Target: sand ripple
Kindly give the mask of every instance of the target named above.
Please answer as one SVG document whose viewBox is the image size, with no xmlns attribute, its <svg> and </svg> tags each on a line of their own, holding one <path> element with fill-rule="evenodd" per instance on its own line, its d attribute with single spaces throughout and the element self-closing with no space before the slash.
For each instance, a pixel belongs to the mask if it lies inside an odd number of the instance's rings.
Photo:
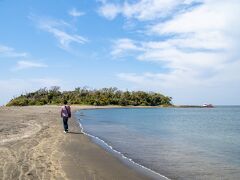
<svg viewBox="0 0 240 180">
<path fill-rule="evenodd" d="M 33 180 L 44 179 L 66 179 L 65 175 L 59 162 L 59 158 L 61 158 L 62 154 L 58 147 L 61 143 L 63 133 L 56 133 L 56 131 L 61 125 L 60 123 L 56 123 L 58 115 L 58 107 L 15 107 L 9 108 L 5 107 L 0 109 L 0 179 L 5 180 L 13 180 L 17 179 L 22 180 L 29 179 Z"/>
<path fill-rule="evenodd" d="M 15 126 L 10 129 L 6 129 L 6 128 L 2 130 L 2 132 L 0 136 L 0 145 L 2 145 L 8 142 L 16 141 L 25 138 L 32 136 L 41 130 L 41 126 L 34 121 L 30 121 L 27 123 L 22 123 Z M 15 129 L 14 134 L 11 133 L 12 129 Z"/>
</svg>

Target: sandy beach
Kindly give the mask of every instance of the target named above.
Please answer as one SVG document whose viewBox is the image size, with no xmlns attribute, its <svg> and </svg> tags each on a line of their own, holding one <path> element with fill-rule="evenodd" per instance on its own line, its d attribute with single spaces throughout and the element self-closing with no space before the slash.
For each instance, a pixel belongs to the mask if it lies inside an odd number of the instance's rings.
<svg viewBox="0 0 240 180">
<path fill-rule="evenodd" d="M 92 142 L 89 137 L 81 133 L 79 126 L 73 117 L 69 122 L 70 130 L 68 134 L 63 133 L 62 122 L 61 118 L 59 116 L 59 106 L 31 106 L 27 107 L 0 107 L 0 115 L 0 179 L 6 180 L 13 179 L 60 179 L 103 180 L 123 179 L 126 180 L 130 179 L 133 180 L 150 179 L 150 178 L 124 164 L 118 159 L 111 154 Z M 73 112 L 79 109 L 94 108 L 90 106 L 72 106 Z"/>
</svg>

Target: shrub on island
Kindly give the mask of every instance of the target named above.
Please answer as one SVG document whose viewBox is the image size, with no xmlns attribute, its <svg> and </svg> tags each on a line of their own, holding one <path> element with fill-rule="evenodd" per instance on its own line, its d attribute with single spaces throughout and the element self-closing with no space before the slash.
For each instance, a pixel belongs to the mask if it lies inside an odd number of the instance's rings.
<svg viewBox="0 0 240 180">
<path fill-rule="evenodd" d="M 97 89 L 81 88 L 76 88 L 72 91 L 65 91 L 61 92 L 60 87 L 54 86 L 49 89 L 45 88 L 40 89 L 34 92 L 28 93 L 23 94 L 18 97 L 12 99 L 6 106 L 17 106 L 40 105 L 44 105 L 48 104 L 57 105 L 61 104 L 64 99 L 68 100 L 69 104 L 88 105 L 102 106 L 109 105 L 132 106 L 171 106 L 172 104 L 171 102 L 172 98 L 168 96 L 165 96 L 159 93 L 154 92 L 134 91 L 121 91 L 114 87 L 108 88 Z"/>
</svg>

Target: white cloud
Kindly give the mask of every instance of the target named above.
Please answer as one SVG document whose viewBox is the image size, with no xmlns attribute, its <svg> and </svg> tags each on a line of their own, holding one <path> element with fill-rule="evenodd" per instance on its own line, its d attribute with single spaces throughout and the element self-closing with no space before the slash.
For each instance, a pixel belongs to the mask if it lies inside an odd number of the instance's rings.
<svg viewBox="0 0 240 180">
<path fill-rule="evenodd" d="M 28 54 L 25 52 L 18 52 L 13 48 L 3 45 L 0 44 L 0 56 L 6 57 L 17 58 L 22 57 L 26 57 Z"/>
<path fill-rule="evenodd" d="M 141 51 L 142 49 L 142 48 L 137 46 L 133 40 L 125 38 L 121 39 L 119 39 L 114 42 L 113 47 L 111 53 L 114 57 L 118 57 L 121 56 L 126 53 L 136 51 Z"/>
<path fill-rule="evenodd" d="M 132 48 L 124 48 L 124 42 L 116 40 L 119 44 L 113 43 L 113 55 L 128 55 L 131 49 L 137 51 L 136 59 L 142 61 L 159 63 L 159 73 L 144 73 L 140 74 L 130 73 L 122 73 L 118 74 L 119 78 L 129 82 L 140 88 L 154 88 L 175 94 L 177 101 L 183 100 L 182 96 L 189 93 L 192 99 L 197 99 L 199 95 L 211 99 L 217 103 L 221 103 L 220 94 L 226 98 L 230 96 L 233 103 L 238 101 L 232 97 L 233 90 L 236 96 L 235 90 L 240 90 L 240 86 L 235 84 L 240 84 L 239 73 L 237 69 L 240 69 L 240 57 L 239 53 L 240 47 L 239 39 L 240 35 L 240 23 L 238 19 L 240 16 L 240 2 L 236 0 L 223 1 L 211 0 L 204 0 L 199 4 L 195 6 L 191 5 L 192 1 L 168 1 L 169 8 L 165 9 L 158 16 L 156 12 L 161 11 L 161 8 L 156 5 L 157 1 L 143 0 L 130 5 L 137 8 L 128 13 L 123 9 L 118 13 L 132 20 L 145 21 L 144 27 L 146 30 L 146 36 L 151 37 L 148 39 L 159 39 L 157 40 L 140 40 L 128 39 Z M 187 5 L 188 2 L 190 7 L 176 13 L 172 12 L 179 4 L 183 4 Z M 145 3 L 147 11 L 145 11 L 138 6 Z M 163 21 L 160 17 L 170 17 Z M 147 5 L 155 7 L 149 9 Z M 158 1 L 160 5 L 164 1 Z M 179 89 L 178 93 L 175 89 Z M 222 91 L 217 93 L 215 91 Z"/>
<path fill-rule="evenodd" d="M 192 33 L 190 32 L 198 33 L 204 31 L 210 30 L 210 32 L 214 31 L 218 31 L 226 28 L 226 27 L 230 22 L 231 24 L 233 19 L 237 20 L 235 16 L 239 14 L 238 9 L 239 11 L 239 4 L 236 0 L 222 1 L 210 0 L 206 0 L 203 4 L 191 10 L 178 15 L 172 19 L 166 22 L 160 24 L 159 28 L 157 30 L 158 33 Z"/>
<path fill-rule="evenodd" d="M 181 6 L 181 8 L 190 4 L 194 2 L 198 2 L 201 0 L 140 0 L 132 4 L 130 1 L 124 1 L 124 3 L 114 3 L 107 1 L 102 1 L 102 5 L 99 9 L 99 13 L 103 16 L 111 20 L 120 15 L 120 14 L 129 19 L 133 18 L 141 21 L 152 20 L 156 19 L 157 18 L 165 18 L 173 13 L 173 10 L 175 13 L 179 11 L 178 7 Z"/>
<path fill-rule="evenodd" d="M 29 69 L 32 68 L 43 68 L 48 67 L 46 64 L 33 62 L 34 61 L 29 61 L 23 60 L 25 61 L 18 61 L 16 67 L 12 69 L 15 70 Z"/>
<path fill-rule="evenodd" d="M 29 53 L 23 53 L 15 52 L 17 51 L 13 48 L 7 46 L 1 45 L 0 46 L 0 57 L 8 58 L 21 59 L 31 58 L 31 54 Z M 23 60 L 19 60 L 14 68 L 10 69 L 13 71 L 21 70 L 25 69 L 34 68 L 40 68 L 49 67 L 46 64 L 34 62 L 35 61 Z"/>
<path fill-rule="evenodd" d="M 79 17 L 85 15 L 85 13 L 83 12 L 81 12 L 74 8 L 73 8 L 68 12 L 70 16 L 77 17 Z"/>
<path fill-rule="evenodd" d="M 204 4 L 190 11 L 177 16 L 169 21 L 160 23 L 151 27 L 149 31 L 153 32 L 161 36 L 168 34 L 174 34 L 176 36 L 164 41 L 150 43 L 151 46 L 149 48 L 149 42 L 145 43 L 146 48 L 147 50 L 142 54 L 140 59 L 145 60 L 168 61 L 170 68 L 182 68 L 190 66 L 192 68 L 197 71 L 204 71 L 204 68 L 211 67 L 215 69 L 237 59 L 232 59 L 232 54 L 235 54 L 234 47 L 237 42 L 237 37 L 233 37 L 230 29 L 235 23 L 239 24 L 237 21 L 237 14 L 240 15 L 236 6 L 240 7 L 240 3 L 232 3 L 236 1 L 227 1 L 223 2 L 215 1 L 206 1 Z"/>
<path fill-rule="evenodd" d="M 186 76 L 186 73 L 185 75 L 184 70 L 174 70 L 176 71 L 172 71 L 170 74 L 156 73 L 152 73 L 148 72 L 140 74 L 130 73 L 121 73 L 117 75 L 119 78 L 136 84 L 140 87 L 147 87 L 157 89 L 165 89 L 166 91 L 166 87 L 169 88 L 176 88 L 181 87 L 181 85 L 184 81 L 188 81 L 192 86 L 197 85 L 198 85 L 200 81 L 196 81 L 194 77 L 196 72 L 192 71 L 187 75 L 191 75 L 190 74 L 193 76 Z M 175 82 L 174 84 L 170 82 Z"/>
<path fill-rule="evenodd" d="M 133 73 L 121 73 L 117 74 L 118 78 L 124 81 L 129 82 L 130 86 L 128 87 L 131 89 L 138 90 L 157 91 L 169 96 L 173 96 L 173 104 L 202 104 L 208 102 L 215 104 L 222 105 L 238 105 L 240 100 L 238 93 L 240 89 L 240 76 L 238 76 L 239 72 L 240 65 L 240 61 L 236 61 L 231 63 L 226 67 L 222 69 L 222 73 L 217 76 L 214 76 L 206 78 L 196 78 L 196 72 L 193 70 L 189 70 L 187 73 L 183 70 L 175 70 L 168 74 L 160 73 L 150 73 L 148 72 L 139 74 Z"/>
<path fill-rule="evenodd" d="M 32 15 L 30 18 L 31 19 L 35 22 L 36 22 L 38 27 L 43 30 L 51 34 L 58 40 L 60 48 L 64 49 L 65 50 L 69 50 L 72 43 L 83 44 L 84 44 L 89 41 L 85 38 L 73 32 L 72 32 L 75 28 L 68 23 L 62 20 L 56 20 L 54 19 L 37 17 Z"/>
<path fill-rule="evenodd" d="M 114 19 L 118 14 L 119 13 L 120 13 L 122 8 L 120 7 L 122 6 L 116 6 L 118 5 L 107 3 L 106 5 L 104 2 L 104 6 L 100 7 L 100 9 L 98 11 L 100 14 L 110 20 Z"/>
</svg>

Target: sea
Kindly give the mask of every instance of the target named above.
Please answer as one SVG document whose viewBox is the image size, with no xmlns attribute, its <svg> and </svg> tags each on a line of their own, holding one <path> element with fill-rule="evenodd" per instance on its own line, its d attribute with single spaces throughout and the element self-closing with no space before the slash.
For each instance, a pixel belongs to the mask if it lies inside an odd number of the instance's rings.
<svg viewBox="0 0 240 180">
<path fill-rule="evenodd" d="M 217 106 L 213 108 L 123 108 L 103 109 L 81 110 L 75 113 L 84 132 L 104 146 L 108 146 L 112 151 L 122 155 L 122 158 L 128 159 L 130 163 L 133 163 L 158 175 L 167 179 L 188 180 L 240 180 L 240 106 Z"/>
</svg>

